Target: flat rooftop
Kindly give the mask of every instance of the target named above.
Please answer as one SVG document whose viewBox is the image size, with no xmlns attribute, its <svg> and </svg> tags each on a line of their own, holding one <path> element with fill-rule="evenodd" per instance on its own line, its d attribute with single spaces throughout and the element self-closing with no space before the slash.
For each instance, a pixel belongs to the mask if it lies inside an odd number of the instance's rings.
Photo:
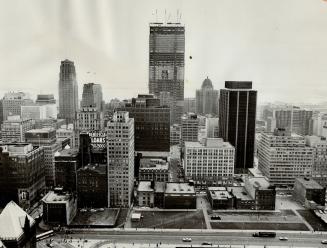
<svg viewBox="0 0 327 248">
<path fill-rule="evenodd" d="M 107 164 L 89 164 L 79 169 L 78 171 L 88 170 L 95 171 L 101 174 L 106 174 L 107 168 Z"/>
<path fill-rule="evenodd" d="M 210 193 L 212 199 L 221 200 L 228 199 L 232 198 L 232 196 L 227 190 L 225 187 L 208 187 L 208 189 Z"/>
<path fill-rule="evenodd" d="M 151 188 L 151 181 L 140 181 L 138 187 L 137 191 L 138 190 L 140 192 L 153 192 L 154 190 L 155 189 Z"/>
<path fill-rule="evenodd" d="M 248 179 L 251 185 L 256 188 L 267 189 L 270 185 L 268 181 L 269 180 L 265 180 L 267 179 L 263 177 L 249 177 Z"/>
<path fill-rule="evenodd" d="M 249 195 L 244 187 L 227 187 L 227 190 L 232 194 L 238 199 L 245 200 L 253 200 L 253 198 Z"/>
<path fill-rule="evenodd" d="M 158 158 L 160 159 L 148 158 L 142 158 L 140 161 L 140 169 L 145 169 L 168 170 L 169 166 L 169 163 L 165 160 Z"/>
<path fill-rule="evenodd" d="M 51 190 L 48 194 L 43 197 L 42 201 L 44 201 L 46 203 L 63 203 L 67 202 L 71 198 L 71 194 L 58 194 L 52 191 Z"/>
<path fill-rule="evenodd" d="M 168 194 L 195 194 L 195 191 L 194 186 L 189 185 L 189 183 L 166 183 L 166 188 L 165 193 Z"/>
<path fill-rule="evenodd" d="M 298 181 L 299 182 L 307 189 L 323 189 L 323 187 L 318 183 L 314 180 L 310 178 L 296 178 L 295 181 L 296 182 Z"/>
<path fill-rule="evenodd" d="M 221 139 L 209 139 L 211 140 L 204 143 L 205 144 L 198 142 L 192 142 L 186 141 L 185 143 L 185 147 L 188 148 L 227 148 L 234 148 L 229 142 L 225 142 L 220 140 Z"/>
<path fill-rule="evenodd" d="M 47 133 L 55 131 L 57 131 L 53 128 L 42 128 L 40 129 L 32 129 L 28 131 L 25 132 L 27 133 Z"/>
<path fill-rule="evenodd" d="M 67 157 L 77 156 L 79 151 L 77 148 L 73 148 L 67 149 L 66 148 L 64 149 L 59 152 L 56 152 L 58 153 L 54 156 Z"/>
<path fill-rule="evenodd" d="M 136 153 L 140 153 L 142 154 L 142 158 L 168 158 L 170 153 L 168 150 L 167 152 L 161 151 L 162 152 L 154 151 L 136 151 Z"/>
</svg>

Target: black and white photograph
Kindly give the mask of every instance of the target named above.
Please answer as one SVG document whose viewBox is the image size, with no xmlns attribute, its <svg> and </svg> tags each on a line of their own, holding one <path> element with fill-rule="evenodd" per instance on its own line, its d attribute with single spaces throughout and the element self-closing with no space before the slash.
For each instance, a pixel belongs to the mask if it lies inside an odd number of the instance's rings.
<svg viewBox="0 0 327 248">
<path fill-rule="evenodd" d="M 327 0 L 0 0 L 0 248 L 324 248 L 327 244 Z"/>
</svg>

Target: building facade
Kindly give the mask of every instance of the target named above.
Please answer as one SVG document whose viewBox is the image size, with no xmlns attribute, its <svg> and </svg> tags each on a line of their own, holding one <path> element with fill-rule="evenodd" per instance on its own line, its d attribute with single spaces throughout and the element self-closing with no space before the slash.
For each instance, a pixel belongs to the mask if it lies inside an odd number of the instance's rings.
<svg viewBox="0 0 327 248">
<path fill-rule="evenodd" d="M 67 145 L 64 149 L 59 152 L 59 151 L 56 152 L 54 156 L 55 178 L 55 186 L 58 187 L 62 187 L 64 191 L 72 192 L 76 192 L 77 186 L 77 171 L 80 167 L 79 158 L 79 154 L 78 149 L 74 148 L 71 148 Z"/>
<path fill-rule="evenodd" d="M 283 129 L 276 129 L 274 133 L 262 133 L 260 142 L 258 145 L 258 168 L 268 179 L 271 184 L 276 186 L 285 185 L 293 186 L 295 178 L 300 177 L 310 177 L 312 173 L 312 168 L 314 161 L 314 149 L 305 145 L 305 137 L 292 133 Z"/>
<path fill-rule="evenodd" d="M 56 152 L 61 150 L 61 146 L 60 142 L 57 142 L 56 137 L 56 130 L 52 128 L 44 128 L 42 129 L 34 129 L 30 130 L 25 133 L 25 139 L 27 143 L 30 143 L 35 146 L 42 146 L 44 151 L 45 178 L 46 186 L 49 187 L 54 186 L 55 179 L 55 175 L 54 156 Z"/>
<path fill-rule="evenodd" d="M 306 145 L 314 149 L 314 160 L 312 170 L 312 178 L 325 188 L 327 185 L 327 141 L 325 137 L 311 136 L 306 136 Z"/>
<path fill-rule="evenodd" d="M 209 114 L 216 116 L 218 115 L 218 94 L 219 94 L 218 90 L 214 90 L 211 80 L 208 77 L 203 81 L 201 89 L 196 91 L 196 113 L 204 115 Z"/>
<path fill-rule="evenodd" d="M 76 74 L 74 62 L 67 60 L 61 61 L 59 77 L 59 118 L 66 119 L 67 123 L 72 123 L 75 119 L 75 114 L 78 109 L 78 86 L 76 78 Z"/>
<path fill-rule="evenodd" d="M 1 130 L 2 136 L 2 141 L 6 143 L 11 142 L 24 142 L 25 140 L 25 133 L 30 130 L 33 129 L 34 121 L 31 119 L 27 119 L 23 120 L 18 116 L 9 116 L 7 120 L 3 122 Z"/>
<path fill-rule="evenodd" d="M 185 178 L 192 179 L 198 181 L 225 181 L 232 180 L 234 173 L 234 164 L 235 148 L 227 142 L 225 142 L 221 139 L 217 138 L 206 138 L 203 143 L 197 142 L 185 142 L 184 163 Z"/>
<path fill-rule="evenodd" d="M 186 141 L 194 142 L 198 141 L 199 120 L 198 116 L 196 114 L 192 113 L 188 113 L 188 114 L 183 115 L 181 121 L 181 145 L 183 146 Z"/>
<path fill-rule="evenodd" d="M 223 138 L 225 142 L 230 142 L 235 148 L 235 173 L 240 174 L 246 174 L 248 169 L 253 167 L 254 155 L 255 128 L 257 95 L 257 91 L 252 90 L 252 82 L 239 81 L 227 81 L 225 84 L 225 89 L 220 89 L 219 110 L 219 137 Z"/>
<path fill-rule="evenodd" d="M 183 111 L 184 89 L 184 64 L 185 42 L 185 27 L 178 23 L 169 23 L 165 24 L 161 23 L 151 23 L 150 26 L 149 49 L 149 93 L 159 97 L 161 92 L 170 92 L 173 100 L 172 113 L 172 123 L 179 123 Z"/>
<path fill-rule="evenodd" d="M 140 158 L 139 178 L 140 181 L 153 181 L 164 182 L 168 182 L 170 173 L 169 172 L 169 164 L 166 160 L 160 159 L 154 159 L 142 158 L 141 160 Z"/>
<path fill-rule="evenodd" d="M 45 176 L 44 153 L 43 149 L 44 148 L 25 143 L 13 144 L 8 143 L 0 146 L 0 205 L 3 206 L 12 200 L 19 204 L 23 209 L 28 208 L 34 204 L 44 192 L 45 188 Z"/>
<path fill-rule="evenodd" d="M 77 184 L 78 208 L 103 208 L 108 207 L 108 185 L 107 168 L 107 164 L 89 164 L 86 166 L 80 168 L 77 172 Z"/>
<path fill-rule="evenodd" d="M 134 175 L 134 119 L 129 117 L 129 113 L 124 111 L 115 112 L 112 120 L 107 125 L 108 132 L 107 143 L 108 177 L 108 206 L 113 207 L 130 207 L 133 193 Z"/>
<path fill-rule="evenodd" d="M 124 108 L 120 108 L 119 111 L 128 111 L 131 118 L 134 118 L 135 142 L 135 151 L 170 151 L 170 111 L 169 107 L 165 106 L 160 106 L 160 100 L 155 98 L 151 95 L 138 95 L 138 98 L 133 98 L 131 104 L 126 104 Z"/>
<path fill-rule="evenodd" d="M 7 120 L 8 116 L 17 115 L 21 116 L 21 106 L 34 104 L 33 103 L 33 102 L 27 94 L 23 92 L 10 92 L 5 94 L 2 100 L 2 112 L 2 121 L 3 121 Z"/>
<path fill-rule="evenodd" d="M 103 112 L 99 111 L 96 107 L 82 107 L 77 113 L 76 125 L 76 129 L 80 131 L 84 131 L 101 130 L 105 127 L 104 126 Z"/>
<path fill-rule="evenodd" d="M 88 84 L 84 84 L 83 89 L 82 99 L 81 103 L 81 107 L 94 107 L 99 111 L 103 111 L 104 104 L 103 101 L 102 88 L 100 84 L 90 83 L 86 83 Z"/>
</svg>

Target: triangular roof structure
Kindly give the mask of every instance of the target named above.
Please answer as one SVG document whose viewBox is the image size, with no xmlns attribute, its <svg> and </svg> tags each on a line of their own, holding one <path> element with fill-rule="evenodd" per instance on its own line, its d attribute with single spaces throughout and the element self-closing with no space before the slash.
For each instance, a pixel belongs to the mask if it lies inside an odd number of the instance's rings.
<svg viewBox="0 0 327 248">
<path fill-rule="evenodd" d="M 6 247 L 0 239 L 0 248 L 6 248 Z"/>
<path fill-rule="evenodd" d="M 0 239 L 5 240 L 13 240 L 11 239 L 17 240 L 23 235 L 24 231 L 23 229 L 24 227 L 26 216 L 30 222 L 30 226 L 32 227 L 36 221 L 30 216 L 21 208 L 13 201 L 11 201 L 5 207 L 0 215 Z"/>
</svg>

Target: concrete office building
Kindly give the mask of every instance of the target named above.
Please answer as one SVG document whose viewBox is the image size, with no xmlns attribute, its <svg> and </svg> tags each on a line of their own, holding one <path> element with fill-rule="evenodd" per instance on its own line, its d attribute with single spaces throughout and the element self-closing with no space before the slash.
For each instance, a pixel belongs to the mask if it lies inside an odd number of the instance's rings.
<svg viewBox="0 0 327 248">
<path fill-rule="evenodd" d="M 185 42 L 185 27 L 178 23 L 150 23 L 149 52 L 149 93 L 159 97 L 161 92 L 170 92 L 173 100 L 172 113 L 172 119 L 171 117 L 172 124 L 176 123 L 180 123 L 180 119 L 183 111 L 184 89 L 184 64 Z"/>
<path fill-rule="evenodd" d="M 325 137 L 311 136 L 307 136 L 305 137 L 306 141 L 306 145 L 314 149 L 313 154 L 314 152 L 314 160 L 312 170 L 312 178 L 325 188 L 327 185 L 327 141 Z"/>
<path fill-rule="evenodd" d="M 260 142 L 258 145 L 258 168 L 268 179 L 271 184 L 276 186 L 285 185 L 293 186 L 295 178 L 302 177 L 311 176 L 314 159 L 314 148 L 306 146 L 304 137 L 290 132 L 284 129 L 276 129 L 274 133 L 262 133 Z"/>
<path fill-rule="evenodd" d="M 218 96 L 219 92 L 218 90 L 214 90 L 211 80 L 207 77 L 203 82 L 200 90 L 196 90 L 196 113 L 204 115 L 209 114 L 216 116 L 218 115 Z"/>
<path fill-rule="evenodd" d="M 67 123 L 73 123 L 75 118 L 75 114 L 78 109 L 78 86 L 76 78 L 76 74 L 74 62 L 70 61 L 66 59 L 67 60 L 61 61 L 59 77 L 59 118 L 66 119 Z"/>
<path fill-rule="evenodd" d="M 133 194 L 134 174 L 134 119 L 129 117 L 129 113 L 124 111 L 115 112 L 112 120 L 107 125 L 107 144 L 108 176 L 108 206 L 113 207 L 130 207 Z"/>
<path fill-rule="evenodd" d="M 45 188 L 45 175 L 44 152 L 42 147 L 34 146 L 32 144 L 20 143 L 12 144 L 8 143 L 0 146 L 0 206 L 3 206 L 12 200 L 19 204 L 23 209 L 28 208 L 34 204 L 44 192 Z"/>
<path fill-rule="evenodd" d="M 30 130 L 25 133 L 25 142 L 30 143 L 35 146 L 42 146 L 44 151 L 44 156 L 45 174 L 45 178 L 46 186 L 49 187 L 54 186 L 55 179 L 55 175 L 54 156 L 56 152 L 61 150 L 61 143 L 56 141 L 56 130 L 52 128 L 45 128 L 41 129 L 34 129 Z"/>
<path fill-rule="evenodd" d="M 192 113 L 188 113 L 188 114 L 183 115 L 181 121 L 181 145 L 184 146 L 184 143 L 187 141 L 194 142 L 198 141 L 199 120 L 198 116 L 196 114 Z"/>
<path fill-rule="evenodd" d="M 84 84 L 83 89 L 82 99 L 81 104 L 81 108 L 86 107 L 94 107 L 99 111 L 103 111 L 104 103 L 103 101 L 102 88 L 100 84 L 90 83 L 86 83 L 88 84 Z"/>
<path fill-rule="evenodd" d="M 235 149 L 229 142 L 225 142 L 221 139 L 217 138 L 206 138 L 203 143 L 197 142 L 185 142 L 184 163 L 185 178 L 192 179 L 198 181 L 227 181 L 232 180 L 234 173 L 234 165 Z"/>
<path fill-rule="evenodd" d="M 7 120 L 8 116 L 19 115 L 21 115 L 21 106 L 34 104 L 33 103 L 33 102 L 27 94 L 23 92 L 10 92 L 5 94 L 2 100 L 2 105 L 1 103 L 2 108 L 0 112 L 2 112 L 2 119 L 0 116 L 0 122 L 1 120 L 3 121 Z M 2 123 L 1 121 L 0 124 Z"/>
<path fill-rule="evenodd" d="M 76 125 L 76 129 L 79 131 L 84 131 L 101 130 L 105 127 L 104 126 L 103 112 L 99 111 L 96 107 L 82 107 L 77 113 Z"/>
<path fill-rule="evenodd" d="M 138 98 L 133 98 L 131 103 L 126 104 L 124 108 L 118 109 L 121 111 L 128 111 L 131 118 L 134 118 L 135 142 L 135 151 L 170 151 L 170 111 L 169 107 L 165 106 L 160 106 L 160 100 L 153 97 L 153 95 L 138 95 Z"/>
<path fill-rule="evenodd" d="M 253 167 L 254 155 L 255 128 L 256 114 L 257 92 L 252 89 L 252 82 L 225 81 L 225 89 L 220 89 L 219 110 L 219 137 L 223 138 L 225 141 L 231 143 L 231 145 L 235 147 L 235 174 L 246 174 L 248 169 Z"/>
<path fill-rule="evenodd" d="M 33 129 L 34 121 L 31 119 L 27 119 L 23 120 L 18 116 L 8 116 L 8 120 L 4 121 L 1 128 L 2 140 L 4 143 L 13 142 L 24 142 L 25 140 L 25 133 L 29 130 Z"/>
<path fill-rule="evenodd" d="M 45 105 L 39 106 L 41 105 L 27 105 L 25 106 L 21 106 L 21 118 L 24 119 L 34 119 L 32 120 L 44 119 L 48 118 L 47 115 L 47 109 Z"/>
</svg>

